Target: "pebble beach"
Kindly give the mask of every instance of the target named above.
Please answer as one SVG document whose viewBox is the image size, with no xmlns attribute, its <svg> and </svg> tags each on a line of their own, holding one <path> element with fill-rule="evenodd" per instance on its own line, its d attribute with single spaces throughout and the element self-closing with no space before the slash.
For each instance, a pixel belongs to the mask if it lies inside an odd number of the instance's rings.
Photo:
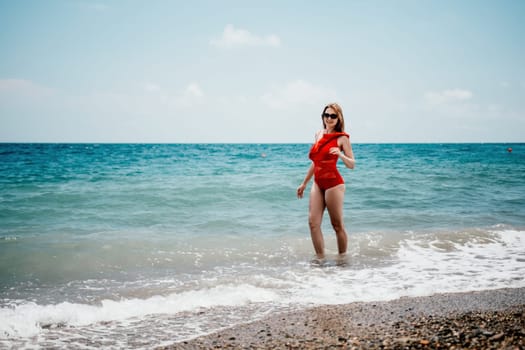
<svg viewBox="0 0 525 350">
<path fill-rule="evenodd" d="M 158 348 L 156 350 L 229 348 L 238 349 L 431 349 L 523 349 L 525 345 L 525 288 L 514 288 L 461 293 L 439 294 L 425 297 L 401 298 L 393 301 L 381 302 L 354 303 L 342 305 L 321 306 L 272 316 L 258 321 L 237 326 L 208 335 Z"/>
</svg>

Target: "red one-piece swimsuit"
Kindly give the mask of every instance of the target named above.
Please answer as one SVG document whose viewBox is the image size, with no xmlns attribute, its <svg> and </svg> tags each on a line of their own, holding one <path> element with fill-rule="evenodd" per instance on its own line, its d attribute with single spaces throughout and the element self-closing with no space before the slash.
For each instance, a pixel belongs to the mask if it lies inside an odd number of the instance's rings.
<svg viewBox="0 0 525 350">
<path fill-rule="evenodd" d="M 324 134 L 322 138 L 317 141 L 312 147 L 309 154 L 309 158 L 314 162 L 314 181 L 322 191 L 324 191 L 340 184 L 344 184 L 344 180 L 337 169 L 337 163 L 339 156 L 329 153 L 330 149 L 334 147 L 339 147 L 337 141 L 339 137 L 344 136 L 349 137 L 348 133 L 340 132 Z"/>
</svg>

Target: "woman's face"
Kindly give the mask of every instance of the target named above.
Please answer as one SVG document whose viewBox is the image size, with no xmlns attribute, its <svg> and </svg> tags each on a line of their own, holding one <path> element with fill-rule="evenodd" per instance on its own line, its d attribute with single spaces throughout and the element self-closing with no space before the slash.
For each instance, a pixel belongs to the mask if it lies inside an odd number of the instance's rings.
<svg viewBox="0 0 525 350">
<path fill-rule="evenodd" d="M 326 128 L 331 129 L 335 128 L 338 122 L 338 117 L 337 113 L 333 108 L 329 107 L 328 107 L 323 114 L 323 120 L 326 126 Z M 334 120 L 333 117 L 335 114 L 336 118 Z"/>
</svg>

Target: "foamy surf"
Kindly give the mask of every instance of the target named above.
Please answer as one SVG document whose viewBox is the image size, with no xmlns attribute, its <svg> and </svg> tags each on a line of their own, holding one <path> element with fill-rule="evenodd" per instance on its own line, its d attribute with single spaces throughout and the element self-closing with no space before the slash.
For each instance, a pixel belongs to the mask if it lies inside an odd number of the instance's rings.
<svg viewBox="0 0 525 350">
<path fill-rule="evenodd" d="M 150 286 L 164 286 L 166 292 L 143 298 L 119 298 L 103 300 L 95 304 L 71 303 L 41 304 L 25 301 L 5 300 L 0 311 L 0 344 L 7 346 L 28 346 L 50 341 L 59 347 L 69 347 L 83 339 L 91 339 L 94 333 L 99 341 L 81 346 L 129 347 L 134 348 L 147 348 L 164 342 L 186 339 L 235 324 L 253 320 L 271 312 L 315 305 L 347 303 L 365 301 L 384 301 L 406 296 L 421 296 L 447 292 L 460 292 L 489 289 L 525 287 L 525 231 L 499 228 L 489 230 L 474 229 L 456 232 L 418 233 L 369 233 L 351 236 L 352 245 L 348 255 L 348 266 L 327 265 L 323 267 L 310 266 L 308 259 L 299 259 L 294 263 L 268 264 L 275 261 L 275 257 L 260 257 L 256 263 L 235 265 L 207 271 L 183 284 L 157 283 L 151 282 Z M 129 337 L 140 330 L 145 337 Z M 329 261 L 335 260 L 337 255 L 332 253 L 327 256 Z M 167 292 L 172 288 L 178 288 L 176 292 Z"/>
<path fill-rule="evenodd" d="M 204 308 L 242 306 L 251 303 L 269 302 L 277 298 L 273 291 L 244 284 L 239 285 L 222 285 L 207 289 L 175 293 L 165 296 L 159 295 L 146 299 L 103 300 L 100 305 L 89 305 L 64 302 L 54 305 L 40 305 L 33 303 L 25 303 L 0 309 L 0 337 L 5 338 L 28 337 L 35 336 L 44 329 L 64 327 L 69 326 L 73 327 L 82 326 L 103 322 L 122 321 L 157 314 L 175 314 L 198 310 Z"/>
</svg>

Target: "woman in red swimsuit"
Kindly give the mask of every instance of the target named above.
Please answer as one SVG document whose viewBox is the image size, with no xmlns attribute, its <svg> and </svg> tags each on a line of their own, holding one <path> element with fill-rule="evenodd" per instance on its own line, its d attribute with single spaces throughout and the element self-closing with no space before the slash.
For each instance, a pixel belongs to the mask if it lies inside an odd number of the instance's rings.
<svg viewBox="0 0 525 350">
<path fill-rule="evenodd" d="M 339 254 L 343 256 L 347 249 L 347 234 L 344 226 L 343 215 L 343 207 L 345 187 L 344 181 L 337 169 L 337 162 L 340 158 L 347 168 L 353 169 L 355 165 L 354 157 L 349 137 L 344 131 L 344 119 L 341 107 L 335 102 L 324 107 L 322 118 L 324 129 L 317 133 L 315 142 L 310 151 L 309 156 L 312 162 L 303 182 L 297 189 L 297 197 L 302 198 L 306 187 L 313 175 L 314 182 L 311 188 L 309 206 L 309 225 L 313 244 L 318 259 L 324 260 L 324 241 L 321 226 L 322 219 L 325 208 L 327 207 L 331 222 L 336 234 Z"/>
</svg>

